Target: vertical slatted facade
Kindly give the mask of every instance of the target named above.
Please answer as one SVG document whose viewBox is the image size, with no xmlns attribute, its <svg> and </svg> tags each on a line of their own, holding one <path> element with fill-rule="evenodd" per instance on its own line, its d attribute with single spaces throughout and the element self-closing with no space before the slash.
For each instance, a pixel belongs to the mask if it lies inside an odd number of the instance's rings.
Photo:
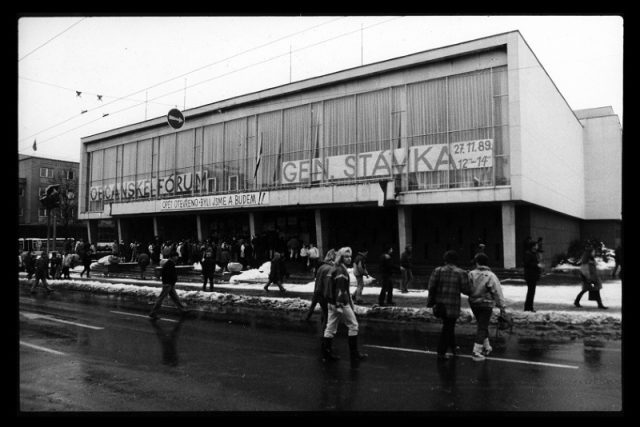
<svg viewBox="0 0 640 427">
<path fill-rule="evenodd" d="M 281 188 L 282 163 L 286 161 L 322 159 L 333 156 L 411 147 L 456 143 L 461 141 L 493 139 L 493 166 L 465 170 L 451 167 L 447 170 L 424 172 L 405 172 L 408 178 L 399 191 L 423 191 L 474 186 L 474 177 L 482 186 L 509 185 L 508 113 L 507 72 L 504 66 L 336 98 L 268 112 L 133 142 L 89 153 L 90 180 L 88 188 L 165 177 L 172 175 L 190 175 L 193 182 L 186 193 L 145 195 L 137 193 L 127 201 L 155 197 L 185 197 L 194 194 L 212 194 Z M 292 185 L 320 185 L 337 182 L 313 175 Z M 103 202 L 88 200 L 89 211 L 103 210 Z M 206 186 L 195 189 L 195 175 L 207 177 Z M 360 177 L 341 180 L 350 182 L 372 178 Z M 126 201 L 120 197 L 115 200 Z"/>
</svg>

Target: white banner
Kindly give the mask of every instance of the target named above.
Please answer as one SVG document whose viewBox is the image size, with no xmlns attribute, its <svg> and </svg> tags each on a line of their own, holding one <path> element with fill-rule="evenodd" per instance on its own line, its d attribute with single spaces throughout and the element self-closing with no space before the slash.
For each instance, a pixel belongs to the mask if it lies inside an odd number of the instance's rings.
<svg viewBox="0 0 640 427">
<path fill-rule="evenodd" d="M 269 192 L 252 192 L 250 193 L 245 193 L 225 195 L 192 197 L 188 198 L 160 200 L 156 202 L 160 209 L 164 211 L 170 210 L 211 209 L 233 207 L 248 207 L 265 205 L 269 204 Z"/>
<path fill-rule="evenodd" d="M 394 175 L 406 172 L 426 172 L 493 167 L 493 139 L 488 139 L 465 141 L 448 144 L 439 144 L 415 146 L 404 149 L 386 150 L 353 154 L 333 156 L 322 159 L 318 158 L 302 160 L 287 161 L 282 163 L 281 178 L 283 184 L 296 183 L 300 182 L 350 178 Z"/>
</svg>

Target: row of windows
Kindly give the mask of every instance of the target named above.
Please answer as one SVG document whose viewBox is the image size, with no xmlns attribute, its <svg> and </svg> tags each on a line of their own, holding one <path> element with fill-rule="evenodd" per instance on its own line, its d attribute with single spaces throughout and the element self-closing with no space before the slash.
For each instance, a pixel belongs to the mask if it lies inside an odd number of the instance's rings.
<svg viewBox="0 0 640 427">
<path fill-rule="evenodd" d="M 410 171 L 406 163 L 397 165 L 407 174 L 400 191 L 437 189 L 508 184 L 509 161 L 507 75 L 506 66 L 446 77 L 323 101 L 246 117 L 91 152 L 89 160 L 89 184 L 85 196 L 89 202 L 89 210 L 102 210 L 104 200 L 127 201 L 144 198 L 237 191 L 251 191 L 301 185 L 321 185 L 328 182 L 355 181 L 380 177 L 371 159 L 368 166 L 376 176 L 356 173 L 344 178 L 309 170 L 325 163 L 328 159 L 351 155 L 367 157 L 370 153 L 416 147 L 415 153 L 424 153 L 427 146 L 433 146 L 430 154 L 441 153 L 444 146 L 451 152 L 454 144 L 469 141 L 491 140 L 489 153 L 479 153 L 475 168 L 449 166 Z M 395 166 L 387 167 L 389 177 L 399 175 Z M 367 170 L 366 157 L 362 170 Z M 433 165 L 435 160 L 423 160 Z"/>
<path fill-rule="evenodd" d="M 43 178 L 54 178 L 54 169 L 53 168 L 41 167 L 39 171 L 39 176 Z M 68 170 L 64 172 L 64 175 L 67 180 L 73 180 L 75 175 L 73 170 Z"/>
</svg>

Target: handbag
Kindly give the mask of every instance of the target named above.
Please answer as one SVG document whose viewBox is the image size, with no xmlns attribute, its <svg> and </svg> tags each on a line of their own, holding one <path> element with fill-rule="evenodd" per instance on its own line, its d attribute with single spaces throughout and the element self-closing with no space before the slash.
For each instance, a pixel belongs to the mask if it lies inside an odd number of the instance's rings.
<svg viewBox="0 0 640 427">
<path fill-rule="evenodd" d="M 597 301 L 599 292 L 598 290 L 589 290 L 588 293 L 588 300 L 591 301 Z"/>
</svg>

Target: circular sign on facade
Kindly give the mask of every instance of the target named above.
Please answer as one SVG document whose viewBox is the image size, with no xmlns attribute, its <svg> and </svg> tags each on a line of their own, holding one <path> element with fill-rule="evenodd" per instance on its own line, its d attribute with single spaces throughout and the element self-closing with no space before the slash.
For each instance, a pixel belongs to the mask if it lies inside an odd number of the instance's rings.
<svg viewBox="0 0 640 427">
<path fill-rule="evenodd" d="M 179 110 L 175 108 L 169 111 L 167 116 L 167 120 L 169 124 L 172 128 L 177 129 L 181 128 L 183 125 L 185 120 L 183 115 L 180 110 Z"/>
</svg>

